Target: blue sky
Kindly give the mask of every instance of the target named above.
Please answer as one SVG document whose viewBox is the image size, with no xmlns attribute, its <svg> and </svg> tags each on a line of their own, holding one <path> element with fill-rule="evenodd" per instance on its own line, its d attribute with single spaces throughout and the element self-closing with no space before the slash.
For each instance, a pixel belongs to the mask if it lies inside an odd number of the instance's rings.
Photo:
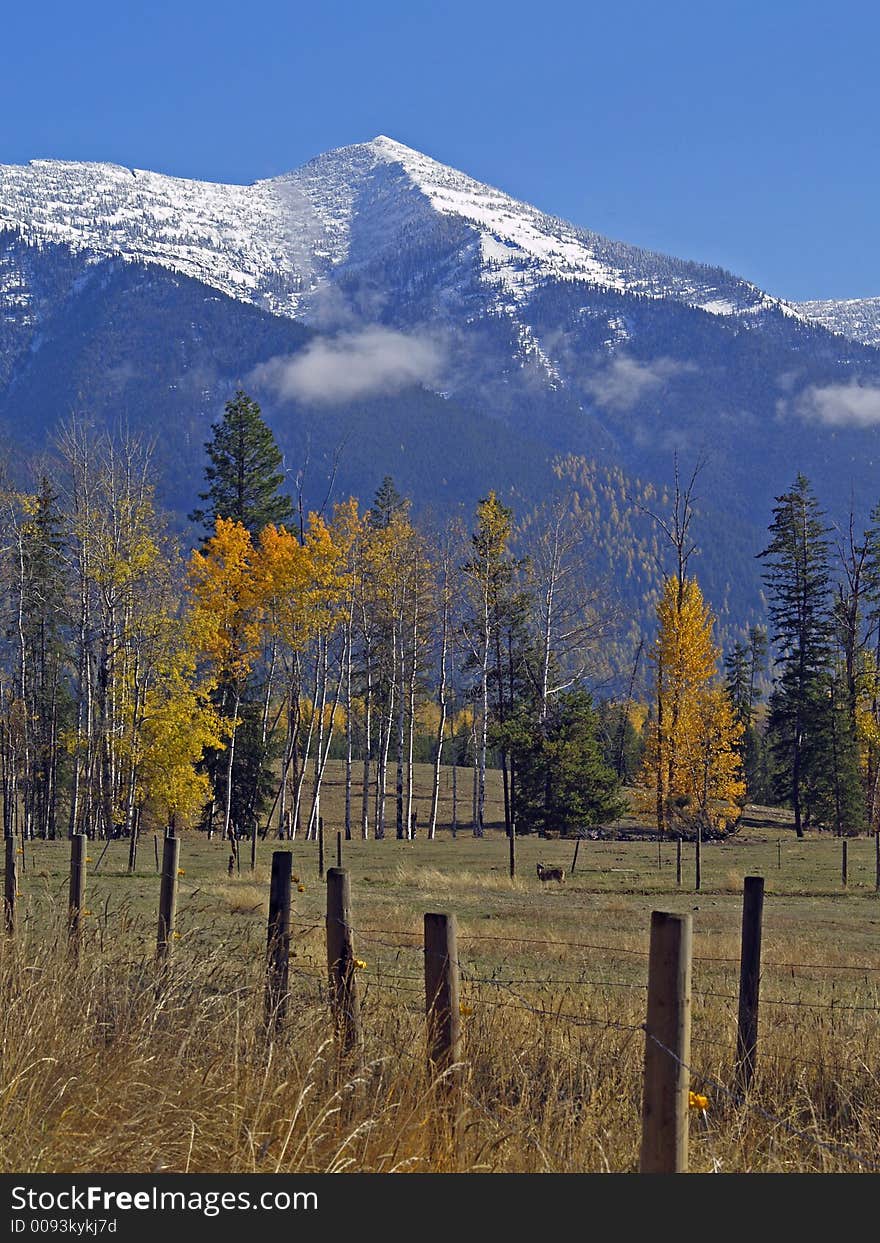
<svg viewBox="0 0 880 1243">
<path fill-rule="evenodd" d="M 862 0 L 740 0 L 688 2 L 521 0 L 389 0 L 229 3 L 225 0 L 160 0 L 142 9 L 96 0 L 43 2 L 6 9 L 0 27 L 0 163 L 40 157 L 109 161 L 209 180 L 247 182 L 286 171 L 325 149 L 387 134 L 557 215 L 636 245 L 725 266 L 785 298 L 880 296 L 880 251 L 877 244 L 880 7 Z"/>
</svg>

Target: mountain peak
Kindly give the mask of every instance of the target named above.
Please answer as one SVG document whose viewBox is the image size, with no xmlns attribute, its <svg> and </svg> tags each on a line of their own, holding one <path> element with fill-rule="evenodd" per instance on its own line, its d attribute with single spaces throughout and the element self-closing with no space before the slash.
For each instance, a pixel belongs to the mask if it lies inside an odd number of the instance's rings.
<svg viewBox="0 0 880 1243">
<path fill-rule="evenodd" d="M 406 145 L 384 134 L 380 134 L 371 140 L 367 145 L 392 153 L 398 153 L 412 155 L 422 155 L 417 150 Z"/>
<path fill-rule="evenodd" d="M 455 247 L 425 276 L 436 285 L 436 306 L 455 305 L 464 289 L 477 290 L 486 313 L 511 318 L 524 340 L 530 333 L 520 313 L 544 289 L 558 283 L 593 289 L 682 302 L 716 316 L 754 319 L 767 310 L 796 314 L 789 306 L 727 273 L 615 242 L 548 214 L 382 133 L 373 139 L 328 151 L 289 173 L 245 186 L 203 182 L 105 163 L 87 164 L 34 160 L 26 166 L 0 166 L 0 232 L 11 227 L 36 240 L 60 243 L 81 251 L 162 265 L 278 314 L 308 317 L 313 300 L 325 286 L 373 264 L 380 254 L 401 255 L 412 242 L 442 235 L 455 240 Z"/>
</svg>

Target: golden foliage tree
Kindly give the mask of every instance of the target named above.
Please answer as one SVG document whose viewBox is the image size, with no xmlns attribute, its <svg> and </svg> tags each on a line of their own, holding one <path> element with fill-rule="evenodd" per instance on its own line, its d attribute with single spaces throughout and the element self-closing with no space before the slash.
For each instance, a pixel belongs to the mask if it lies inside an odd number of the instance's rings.
<svg viewBox="0 0 880 1243">
<path fill-rule="evenodd" d="M 254 547 L 249 532 L 237 521 L 217 517 L 214 535 L 205 542 L 204 551 L 195 551 L 190 559 L 189 574 L 192 598 L 191 623 L 194 643 L 212 670 L 220 693 L 219 711 L 224 718 L 228 739 L 223 837 L 230 836 L 233 764 L 240 705 L 248 678 L 261 650 L 268 583 L 257 551 Z"/>
<path fill-rule="evenodd" d="M 718 680 L 720 652 L 712 636 L 714 618 L 694 578 L 668 578 L 657 608 L 658 633 L 650 655 L 654 670 L 654 719 L 649 734 L 642 781 L 656 790 L 658 829 L 666 831 L 673 808 L 687 808 L 705 824 L 724 827 L 736 820 L 746 792 L 738 746 L 742 731 L 725 688 Z"/>
</svg>

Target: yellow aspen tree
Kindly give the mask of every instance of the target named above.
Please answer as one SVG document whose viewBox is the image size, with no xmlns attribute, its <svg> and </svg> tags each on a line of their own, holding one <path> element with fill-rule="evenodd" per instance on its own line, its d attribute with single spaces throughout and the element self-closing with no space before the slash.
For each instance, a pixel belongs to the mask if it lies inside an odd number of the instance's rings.
<svg viewBox="0 0 880 1243">
<path fill-rule="evenodd" d="M 172 823 L 181 827 L 191 825 L 211 796 L 210 778 L 198 766 L 206 751 L 222 749 L 222 721 L 204 689 L 195 684 L 194 656 L 184 643 L 167 654 L 152 686 L 145 692 L 143 720 L 139 734 L 135 769 L 139 804 L 156 823 Z M 182 628 L 178 624 L 167 638 L 180 641 Z"/>
<path fill-rule="evenodd" d="M 351 551 L 357 539 L 359 523 L 356 500 L 351 500 L 334 505 L 331 523 L 326 525 L 318 515 L 310 514 L 306 543 L 312 557 L 315 593 L 321 604 L 318 644 L 320 680 L 320 696 L 315 697 L 318 731 L 314 768 L 313 794 L 307 830 L 307 835 L 316 836 L 318 829 L 321 791 L 343 688 L 353 621 Z M 342 650 L 337 652 L 337 676 L 331 702 L 328 706 L 331 643 L 339 633 L 343 636 Z"/>
<path fill-rule="evenodd" d="M 298 823 L 307 766 L 315 745 L 315 789 L 307 832 L 316 831 L 320 789 L 332 735 L 332 726 L 341 693 L 344 659 L 340 663 L 340 677 L 328 721 L 327 680 L 330 641 L 345 618 L 348 593 L 348 555 L 357 527 L 357 504 L 353 501 L 336 506 L 332 523 L 311 512 L 301 542 L 282 527 L 267 526 L 259 535 L 258 550 L 268 627 L 279 644 L 287 676 L 286 699 L 288 721 L 281 780 L 276 805 L 280 803 L 280 821 L 283 832 L 287 816 L 287 787 L 292 772 L 295 791 L 291 822 Z M 310 659 L 313 666 L 312 695 L 305 697 L 303 664 Z M 300 756 L 301 727 L 304 714 L 308 720 Z"/>
<path fill-rule="evenodd" d="M 739 818 L 746 790 L 739 744 L 744 730 L 743 722 L 737 718 L 730 696 L 725 686 L 716 681 L 697 692 L 694 709 L 686 718 L 691 734 L 684 740 L 681 784 L 692 799 L 704 822 L 718 828 L 725 829 Z"/>
<path fill-rule="evenodd" d="M 499 595 L 509 582 L 510 560 L 508 546 L 512 531 L 512 511 L 502 503 L 493 490 L 476 507 L 476 528 L 471 537 L 470 555 L 462 567 L 465 602 L 463 636 L 477 672 L 480 713 L 474 732 L 475 766 L 474 836 L 484 836 L 485 804 L 485 778 L 488 742 L 490 661 Z"/>
<path fill-rule="evenodd" d="M 654 721 L 649 734 L 642 781 L 656 790 L 658 830 L 666 830 L 670 803 L 677 798 L 696 807 L 708 820 L 728 823 L 735 815 L 734 809 L 745 794 L 737 745 L 741 732 L 726 691 L 718 681 L 720 652 L 712 636 L 714 619 L 695 579 L 667 578 L 657 607 L 658 633 L 650 655 L 654 668 Z"/>
<path fill-rule="evenodd" d="M 336 544 L 346 557 L 340 584 L 340 608 L 344 641 L 342 657 L 344 672 L 344 724 L 345 728 L 344 811 L 344 832 L 346 840 L 352 840 L 352 801 L 354 734 L 354 705 L 353 684 L 355 655 L 356 615 L 359 601 L 365 542 L 369 529 L 366 515 L 360 514 L 357 499 L 351 498 L 334 508 L 332 527 Z"/>
<path fill-rule="evenodd" d="M 195 639 L 213 671 L 216 683 L 221 692 L 221 714 L 226 718 L 225 727 L 228 739 L 225 809 L 223 837 L 230 836 L 234 750 L 239 710 L 247 679 L 261 650 L 262 628 L 267 590 L 266 577 L 248 531 L 237 521 L 217 518 L 213 536 L 205 543 L 203 551 L 195 550 L 191 557 L 189 571 L 192 599 L 191 622 Z"/>
<path fill-rule="evenodd" d="M 281 711 L 285 713 L 285 735 L 280 780 L 274 803 L 269 813 L 269 822 L 277 807 L 279 815 L 279 836 L 289 832 L 287 801 L 290 781 L 299 788 L 298 749 L 302 708 L 302 657 L 311 639 L 309 588 L 312 576 L 311 557 L 305 545 L 285 528 L 269 524 L 260 532 L 259 546 L 266 590 L 267 626 L 281 663 L 284 686 Z"/>
<path fill-rule="evenodd" d="M 880 822 L 880 673 L 875 652 L 865 649 L 860 654 L 855 683 L 856 689 L 855 718 L 859 767 L 867 795 L 869 822 L 872 831 L 877 833 Z"/>
</svg>

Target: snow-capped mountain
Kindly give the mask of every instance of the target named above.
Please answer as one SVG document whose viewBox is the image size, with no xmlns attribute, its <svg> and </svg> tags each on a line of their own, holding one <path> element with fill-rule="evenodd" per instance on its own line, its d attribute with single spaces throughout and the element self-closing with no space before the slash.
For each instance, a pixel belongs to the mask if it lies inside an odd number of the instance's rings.
<svg viewBox="0 0 880 1243">
<path fill-rule="evenodd" d="M 860 299 L 806 301 L 796 304 L 799 311 L 805 316 L 817 322 L 830 331 L 875 348 L 880 348 L 880 296 Z"/>
<path fill-rule="evenodd" d="M 292 173 L 248 186 L 215 185 L 111 165 L 39 161 L 0 168 L 0 441 L 11 462 L 40 455 L 69 415 L 83 413 L 99 426 L 124 426 L 155 441 L 164 503 L 184 516 L 195 504 L 208 429 L 235 388 L 243 383 L 262 406 L 293 473 L 303 470 L 308 501 L 321 506 L 332 488 L 369 498 L 387 472 L 420 505 L 469 508 L 490 488 L 498 488 L 519 510 L 577 482 L 583 512 L 623 513 L 623 498 L 596 479 L 627 478 L 661 499 L 677 452 L 685 467 L 704 455 L 701 581 L 721 614 L 740 622 L 761 608 L 758 562 L 772 500 L 803 470 L 833 514 L 844 517 L 852 497 L 865 514 L 880 500 L 880 335 L 862 334 L 870 301 L 861 303 L 848 333 L 816 303 L 793 306 L 720 269 L 648 252 L 550 216 L 390 139 L 381 137 L 323 154 Z M 620 547 L 630 578 L 661 552 L 637 553 L 628 536 L 605 532 L 603 544 Z"/>
<path fill-rule="evenodd" d="M 16 228 L 27 241 L 62 243 L 96 258 L 111 255 L 158 264 L 273 312 L 305 319 L 327 318 L 327 287 L 351 281 L 352 275 L 444 225 L 457 235 L 440 282 L 439 308 L 456 301 L 464 288 L 481 287 L 483 308 L 515 317 L 538 288 L 550 281 L 576 282 L 622 293 L 677 300 L 716 315 L 748 317 L 772 309 L 797 317 L 796 309 L 721 270 L 655 254 L 604 238 L 546 214 L 382 135 L 372 141 L 332 151 L 285 175 L 246 186 L 205 183 L 112 165 L 35 160 L 24 166 L 0 166 L 0 228 Z"/>
</svg>

